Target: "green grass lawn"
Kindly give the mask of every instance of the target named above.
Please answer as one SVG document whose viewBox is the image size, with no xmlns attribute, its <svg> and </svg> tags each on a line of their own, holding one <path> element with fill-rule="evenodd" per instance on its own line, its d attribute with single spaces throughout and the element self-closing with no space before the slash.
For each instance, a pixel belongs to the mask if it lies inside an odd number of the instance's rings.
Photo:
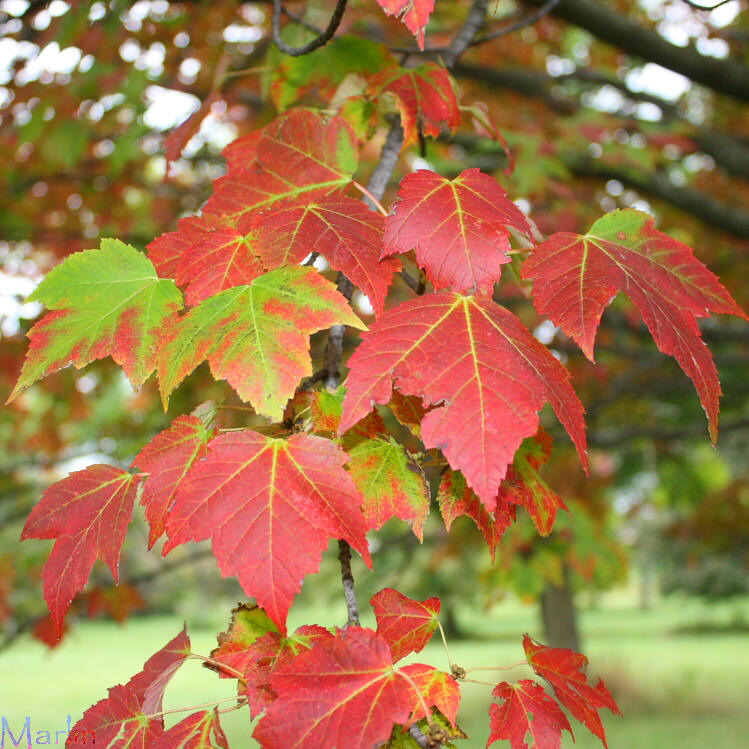
<svg viewBox="0 0 749 749">
<path fill-rule="evenodd" d="M 749 602 L 707 605 L 692 600 L 669 600 L 646 612 L 637 609 L 628 595 L 608 597 L 598 608 L 581 612 L 585 650 L 591 660 L 591 671 L 604 677 L 619 702 L 625 717 L 604 716 L 611 749 L 746 749 L 749 745 L 749 635 L 742 633 L 679 634 L 679 628 L 689 624 L 727 622 Z M 51 651 L 26 638 L 0 656 L 0 713 L 12 728 L 20 727 L 26 715 L 31 717 L 32 731 L 53 731 L 65 729 L 67 714 L 75 721 L 86 707 L 106 695 L 107 687 L 126 680 L 139 669 L 143 661 L 178 632 L 181 622 L 167 617 L 138 618 L 121 627 L 105 622 L 81 622 L 57 650 Z M 520 634 L 525 631 L 539 637 L 535 608 L 508 601 L 485 613 L 463 616 L 464 625 L 479 638 L 450 645 L 452 660 L 464 667 L 502 665 L 522 660 Z M 232 684 L 203 669 L 197 661 L 188 661 L 167 689 L 165 709 L 200 704 L 232 695 Z M 484 746 L 488 732 L 486 713 L 490 700 L 490 686 L 464 683 L 461 724 L 471 737 L 460 745 L 472 749 Z M 248 736 L 248 715 L 244 709 L 227 715 L 225 722 L 232 746 L 240 749 L 255 746 Z M 187 625 L 195 651 L 207 654 L 215 643 L 214 631 Z M 328 610 L 293 612 L 292 626 L 309 620 L 332 625 L 340 612 Z M 437 638 L 417 659 L 446 669 L 446 657 Z M 587 748 L 602 745 L 579 724 L 573 725 L 578 743 L 566 740 L 563 746 Z M 528 668 L 508 673 L 476 672 L 478 679 L 511 679 L 529 676 Z M 224 628 L 223 614 L 217 613 L 216 628 Z"/>
</svg>

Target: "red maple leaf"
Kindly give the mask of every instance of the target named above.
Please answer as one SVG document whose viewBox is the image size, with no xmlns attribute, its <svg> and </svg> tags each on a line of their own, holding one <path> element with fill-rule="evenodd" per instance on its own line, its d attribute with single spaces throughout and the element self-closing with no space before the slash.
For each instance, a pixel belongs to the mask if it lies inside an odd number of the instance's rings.
<svg viewBox="0 0 749 749">
<path fill-rule="evenodd" d="M 495 687 L 492 694 L 505 701 L 502 705 L 492 704 L 489 709 L 490 719 L 490 734 L 486 747 L 497 741 L 508 740 L 513 749 L 530 749 L 526 739 L 530 735 L 531 745 L 537 749 L 561 749 L 561 730 L 572 731 L 567 718 L 556 702 L 547 695 L 542 686 L 531 680 L 523 680 L 514 684 L 503 682 Z"/>
<path fill-rule="evenodd" d="M 42 573 L 45 598 L 59 635 L 65 614 L 74 596 L 84 588 L 97 557 L 106 563 L 117 582 L 120 553 L 131 517 L 139 479 L 126 471 L 109 465 L 97 464 L 73 473 L 48 488 L 27 519 L 21 538 L 57 539 Z"/>
<path fill-rule="evenodd" d="M 323 255 L 334 269 L 342 272 L 368 296 L 377 315 L 384 310 L 385 297 L 393 276 L 401 267 L 400 261 L 392 259 L 380 260 L 383 229 L 383 217 L 366 206 L 363 202 L 342 196 L 336 196 L 307 202 L 287 200 L 275 204 L 272 210 L 256 214 L 251 225 L 264 265 L 269 269 L 283 265 L 300 263 L 312 250 Z"/>
<path fill-rule="evenodd" d="M 387 91 L 395 96 L 404 132 L 404 144 L 409 145 L 417 140 L 419 132 L 436 138 L 440 135 L 443 126 L 454 132 L 459 128 L 461 121 L 460 110 L 454 92 L 451 77 L 445 68 L 433 62 L 429 62 L 414 68 L 393 67 L 370 77 L 369 94 L 375 96 Z"/>
<path fill-rule="evenodd" d="M 256 641 L 248 651 L 249 660 L 244 672 L 245 687 L 249 702 L 251 717 L 258 717 L 277 697 L 271 685 L 272 676 L 278 668 L 296 658 L 299 653 L 308 650 L 321 640 L 332 639 L 333 635 L 330 631 L 317 625 L 306 625 L 299 628 L 290 636 L 286 637 L 277 632 L 271 632 Z"/>
<path fill-rule="evenodd" d="M 408 719 L 408 724 L 426 717 L 424 705 L 428 708 L 435 707 L 455 726 L 461 698 L 460 688 L 457 681 L 452 675 L 428 665 L 422 664 L 410 664 L 400 668 L 400 673 L 404 674 L 412 681 L 423 701 L 423 706 L 420 699 L 418 706 Z"/>
<path fill-rule="evenodd" d="M 246 231 L 253 212 L 267 209 L 277 201 L 286 198 L 298 198 L 313 199 L 340 191 L 349 185 L 358 161 L 356 137 L 350 125 L 339 116 L 327 121 L 320 115 L 308 109 L 294 109 L 278 118 L 264 129 L 255 149 L 255 160 L 243 170 L 233 171 L 215 182 L 214 193 L 205 206 L 205 212 L 233 216 L 239 231 Z"/>
<path fill-rule="evenodd" d="M 62 628 L 58 628 L 54 620 L 49 614 L 36 621 L 31 630 L 32 637 L 41 642 L 51 649 L 53 649 L 60 645 L 68 629 L 67 623 L 63 620 Z"/>
<path fill-rule="evenodd" d="M 557 233 L 536 247 L 523 266 L 522 276 L 534 279 L 534 302 L 539 313 L 547 315 L 579 344 L 586 356 L 592 360 L 595 337 L 603 311 L 619 291 L 625 291 L 639 310 L 659 349 L 664 353 L 673 356 L 694 383 L 708 418 L 711 437 L 714 443 L 717 437 L 720 385 L 711 353 L 702 340 L 696 320 L 713 312 L 732 314 L 748 319 L 716 277 L 695 257 L 690 247 L 656 230 L 651 216 L 632 209 L 612 211 L 594 223 L 588 234 Z"/>
<path fill-rule="evenodd" d="M 184 628 L 179 634 L 145 663 L 143 670 L 131 678 L 125 685 L 119 684 L 110 688 L 108 696 L 89 708 L 71 730 L 66 741 L 66 747 L 89 742 L 114 749 L 120 747 L 140 747 L 144 749 L 151 749 L 164 733 L 164 722 L 161 714 L 164 690 L 174 674 L 190 653 L 190 641 Z"/>
<path fill-rule="evenodd" d="M 199 711 L 188 716 L 163 733 L 159 739 L 154 743 L 151 749 L 215 749 L 219 747 L 223 749 L 229 749 L 227 739 L 219 721 L 218 709 L 211 711 Z"/>
<path fill-rule="evenodd" d="M 422 422 L 422 437 L 425 447 L 441 449 L 452 467 L 461 471 L 491 513 L 495 509 L 498 489 L 521 441 L 538 430 L 538 411 L 548 400 L 572 438 L 584 463 L 586 459 L 583 408 L 570 384 L 568 372 L 513 314 L 486 297 L 440 292 L 414 299 L 386 312 L 363 336 L 363 341 L 349 362 L 350 370 L 340 430 L 344 432 L 370 411 L 375 403 L 385 404 L 390 400 L 394 379 L 400 392 L 423 397 L 425 401 L 440 406 L 427 413 Z"/>
<path fill-rule="evenodd" d="M 589 683 L 585 671 L 588 661 L 584 655 L 569 649 L 552 648 L 534 641 L 526 634 L 523 639 L 523 646 L 529 663 L 537 674 L 549 682 L 562 705 L 567 708 L 574 717 L 582 723 L 607 746 L 604 728 L 598 711 L 603 708 L 607 708 L 616 714 L 620 712 L 614 700 L 601 678 L 594 687 Z"/>
<path fill-rule="evenodd" d="M 214 554 L 224 575 L 236 575 L 247 594 L 254 597 L 281 631 L 285 632 L 286 614 L 304 576 L 318 570 L 322 553 L 331 538 L 345 538 L 371 564 L 366 537 L 367 526 L 359 508 L 361 499 L 343 465 L 347 459 L 345 453 L 331 441 L 305 434 L 294 434 L 286 440 L 270 438 L 250 430 L 222 434 L 211 441 L 207 457 L 195 464 L 183 483 L 167 522 L 168 541 L 164 548 L 164 554 L 181 543 L 212 538 Z"/>
<path fill-rule="evenodd" d="M 216 434 L 216 430 L 208 430 L 199 418 L 190 415 L 177 417 L 169 428 L 159 433 L 140 452 L 133 461 L 133 465 L 149 473 L 144 483 L 141 503 L 146 509 L 146 517 L 150 525 L 149 548 L 153 546 L 157 539 L 164 533 L 168 511 L 185 476 L 194 463 L 205 455 L 208 441 Z"/>
<path fill-rule="evenodd" d="M 493 563 L 494 562 L 496 549 L 503 534 L 516 518 L 515 507 L 498 498 L 495 510 L 491 515 L 484 505 L 467 484 L 464 477 L 458 472 L 447 470 L 443 475 L 437 495 L 437 500 L 448 532 L 456 518 L 465 515 L 471 518 L 484 537 Z"/>
<path fill-rule="evenodd" d="M 434 8 L 434 0 L 377 0 L 379 5 L 387 14 L 399 17 L 416 38 L 420 49 L 424 49 L 424 34 L 427 23 Z"/>
<path fill-rule="evenodd" d="M 250 166 L 257 156 L 258 145 L 263 135 L 264 129 L 258 128 L 234 140 L 223 149 L 222 154 L 227 162 L 228 172 L 234 172 L 241 171 Z"/>
<path fill-rule="evenodd" d="M 410 653 L 421 651 L 430 640 L 438 625 L 437 617 L 441 606 L 440 599 L 435 597 L 422 601 L 411 599 L 393 588 L 385 588 L 373 596 L 370 601 L 377 621 L 377 632 L 390 646 L 393 662 L 396 662 Z"/>
<path fill-rule="evenodd" d="M 523 214 L 509 199 L 503 189 L 495 179 L 475 169 L 468 169 L 451 181 L 431 171 L 421 170 L 406 176 L 401 182 L 397 200 L 385 222 L 383 258 L 415 249 L 417 260 L 436 289 L 448 288 L 463 292 L 474 290 L 489 293 L 500 278 L 502 264 L 509 262 L 508 252 L 511 248 L 509 240 L 510 228 L 524 235 L 530 235 L 531 228 Z"/>
<path fill-rule="evenodd" d="M 363 749 L 373 747 L 387 739 L 394 724 L 404 724 L 419 703 L 409 682 L 394 669 L 388 644 L 372 630 L 356 627 L 338 632 L 334 638 L 320 640 L 314 647 L 279 667 L 271 678 L 271 687 L 278 696 L 259 723 L 252 735 L 265 747 L 286 747 L 290 749 L 318 749 L 322 747 L 345 747 L 349 749 Z"/>
</svg>

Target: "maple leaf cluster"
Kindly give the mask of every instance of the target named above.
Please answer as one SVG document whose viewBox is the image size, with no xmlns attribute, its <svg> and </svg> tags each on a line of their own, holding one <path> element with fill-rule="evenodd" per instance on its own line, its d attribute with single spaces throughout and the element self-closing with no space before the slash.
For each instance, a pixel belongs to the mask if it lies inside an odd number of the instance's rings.
<svg viewBox="0 0 749 749">
<path fill-rule="evenodd" d="M 344 102 L 336 112 L 294 108 L 226 147 L 227 168 L 200 214 L 181 219 L 176 230 L 153 239 L 144 254 L 114 238 L 67 258 L 44 279 L 32 296 L 50 310 L 30 331 L 30 349 L 11 399 L 49 372 L 111 356 L 138 387 L 155 371 L 165 409 L 174 390 L 203 362 L 274 428 L 272 435 L 253 428 L 222 430 L 220 420 L 184 414 L 144 446 L 129 469 L 95 464 L 50 486 L 27 520 L 21 537 L 56 540 L 43 572 L 44 593 L 58 637 L 72 599 L 83 590 L 97 558 L 106 563 L 117 581 L 120 553 L 138 496 L 150 528 L 149 548 L 165 535 L 164 554 L 187 542 L 209 539 L 222 575 L 235 577 L 257 605 L 239 607 L 207 665 L 239 682 L 238 704 L 261 718 L 253 734 L 265 747 L 404 746 L 406 727 L 416 724 L 438 743 L 458 737 L 459 671 L 443 672 L 425 664 L 394 665 L 404 656 L 422 649 L 437 628 L 438 598 L 419 603 L 387 588 L 372 599 L 377 631 L 354 626 L 332 631 L 310 624 L 288 634 L 287 614 L 306 576 L 317 571 L 330 539 L 343 541 L 372 566 L 367 534 L 394 517 L 410 522 L 420 540 L 432 498 L 427 473 L 429 460 L 441 466 L 436 498 L 447 529 L 462 514 L 476 522 L 493 556 L 502 534 L 523 507 L 546 536 L 564 502 L 538 474 L 552 449 L 538 413 L 549 402 L 587 469 L 584 411 L 564 364 L 493 294 L 507 264 L 520 265 L 520 280 L 532 281 L 535 308 L 576 341 L 590 359 L 603 310 L 620 290 L 630 296 L 663 353 L 672 354 L 695 384 L 715 440 L 720 388 L 712 359 L 695 321 L 714 312 L 746 316 L 689 248 L 655 229 L 653 219 L 635 210 L 616 211 L 597 221 L 586 235 L 563 233 L 544 239 L 495 178 L 471 168 L 451 180 L 424 169 L 404 176 L 389 211 L 355 179 L 360 153 L 380 121 L 354 117 Z M 225 747 L 217 710 L 196 712 L 167 731 L 160 704 L 166 682 L 190 651 L 185 632 L 147 662 L 143 671 L 88 711 L 76 730 L 93 732 L 106 745 Z M 393 100 L 405 132 L 404 145 L 458 129 L 462 118 L 448 71 L 435 63 L 404 70 L 382 49 L 386 70 L 366 72 L 354 100 Z M 534 680 L 495 686 L 490 741 L 508 739 L 513 747 L 558 747 L 569 722 L 558 703 Z M 599 709 L 618 710 L 604 683 L 588 685 L 583 655 L 544 647 L 525 637 L 527 663 L 552 686 L 558 702 L 606 743 Z M 310 354 L 310 335 L 336 326 L 365 331 L 349 360 L 345 386 L 322 388 Z M 421 43 L 431 3 L 379 2 L 387 12 L 401 16 Z M 397 273 L 419 272 L 414 297 L 393 306 L 387 301 Z M 376 318 L 368 327 L 350 306 L 345 279 L 369 299 Z M 340 276 L 337 287 L 311 263 L 320 254 Z M 397 420 L 424 449 L 408 449 L 397 437 Z M 183 135 L 168 144 L 173 156 Z"/>
</svg>

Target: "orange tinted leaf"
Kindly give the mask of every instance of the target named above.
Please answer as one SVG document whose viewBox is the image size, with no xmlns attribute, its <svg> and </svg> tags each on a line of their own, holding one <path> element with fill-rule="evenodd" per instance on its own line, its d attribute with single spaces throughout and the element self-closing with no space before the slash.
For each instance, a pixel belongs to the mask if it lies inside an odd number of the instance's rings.
<svg viewBox="0 0 749 749">
<path fill-rule="evenodd" d="M 440 599 L 435 597 L 422 601 L 411 599 L 393 588 L 385 588 L 373 596 L 370 602 L 377 621 L 377 632 L 390 646 L 393 662 L 396 662 L 410 653 L 421 651 L 429 641 L 438 625 L 437 619 L 441 605 Z"/>
<path fill-rule="evenodd" d="M 497 741 L 508 740 L 513 749 L 528 749 L 532 747 L 539 749 L 561 749 L 561 730 L 572 731 L 567 718 L 556 702 L 549 697 L 541 686 L 531 680 L 523 680 L 514 684 L 504 682 L 497 685 L 491 694 L 505 701 L 502 705 L 492 704 L 489 709 L 490 717 L 490 734 L 486 747 Z"/>
<path fill-rule="evenodd" d="M 45 599 L 59 634 L 66 611 L 74 596 L 83 589 L 97 558 L 106 562 L 117 582 L 120 553 L 131 517 L 139 479 L 126 471 L 108 465 L 98 464 L 76 472 L 48 488 L 27 519 L 21 538 L 57 539 L 42 573 Z"/>
<path fill-rule="evenodd" d="M 322 553 L 331 538 L 344 538 L 371 564 L 365 535 L 367 528 L 360 510 L 361 498 L 343 467 L 347 455 L 330 440 L 299 433 L 285 440 L 266 437 L 253 430 L 221 434 L 210 443 L 207 457 L 195 465 L 183 483 L 167 522 L 168 541 L 165 552 L 182 543 L 212 538 L 214 554 L 224 575 L 236 575 L 248 595 L 253 596 L 275 624 L 284 634 L 286 614 L 305 574 L 317 572 Z"/>
<path fill-rule="evenodd" d="M 471 518 L 483 535 L 493 562 L 498 544 L 505 531 L 515 520 L 515 508 L 503 500 L 498 499 L 494 512 L 490 515 L 482 502 L 470 488 L 461 473 L 448 470 L 443 475 L 438 492 L 437 498 L 446 528 L 449 531 L 455 519 L 460 516 L 465 515 Z"/>
<path fill-rule="evenodd" d="M 455 726 L 461 698 L 460 688 L 457 681 L 449 674 L 445 672 L 424 664 L 411 664 L 403 667 L 399 670 L 408 676 L 414 683 L 428 708 L 435 707 Z M 420 705 L 409 718 L 409 723 L 426 717 L 423 707 Z"/>
<path fill-rule="evenodd" d="M 502 264 L 509 262 L 508 252 L 511 248 L 509 240 L 510 228 L 527 235 L 532 231 L 523 214 L 509 199 L 503 189 L 495 179 L 475 169 L 467 169 L 452 181 L 430 171 L 421 170 L 406 176 L 401 182 L 397 200 L 385 222 L 383 257 L 415 250 L 417 260 L 436 289 L 448 288 L 463 292 L 474 290 L 489 293 L 500 278 Z"/>
<path fill-rule="evenodd" d="M 607 746 L 604 728 L 599 715 L 599 709 L 606 708 L 619 715 L 619 708 L 601 678 L 595 686 L 589 684 L 585 670 L 589 661 L 583 654 L 567 649 L 549 647 L 534 641 L 526 634 L 523 639 L 523 646 L 529 663 L 537 674 L 549 682 L 562 705 L 566 707 L 575 718 L 580 721 Z"/>
<path fill-rule="evenodd" d="M 531 517 L 539 533 L 543 536 L 547 536 L 551 533 L 558 509 L 567 509 L 561 497 L 552 491 L 537 471 L 540 465 L 547 462 L 551 452 L 552 440 L 547 432 L 541 429 L 537 435 L 524 441 L 515 456 L 513 463 L 509 468 L 505 479 L 501 484 L 498 499 L 503 501 L 522 505 Z"/>
<path fill-rule="evenodd" d="M 582 460 L 586 461 L 583 409 L 569 382 L 569 373 L 530 333 L 515 316 L 488 298 L 441 292 L 414 299 L 386 312 L 371 328 L 349 362 L 350 369 L 340 431 L 347 430 L 370 411 L 374 404 L 389 402 L 394 380 L 402 393 L 419 396 L 438 407 L 427 413 L 422 422 L 422 439 L 427 448 L 440 448 L 452 467 L 461 471 L 491 513 L 495 509 L 498 489 L 521 441 L 538 430 L 538 411 L 548 400 L 575 443 Z"/>
<path fill-rule="evenodd" d="M 748 319 L 716 277 L 695 257 L 690 247 L 656 230 L 652 217 L 632 209 L 614 211 L 597 220 L 586 235 L 558 233 L 536 247 L 522 268 L 523 277 L 534 279 L 534 301 L 539 313 L 547 315 L 579 344 L 586 356 L 592 360 L 595 337 L 603 311 L 619 291 L 625 291 L 639 310 L 659 349 L 664 353 L 673 356 L 694 383 L 707 415 L 712 439 L 716 441 L 720 391 L 717 371 L 710 352 L 702 340 L 696 320 L 713 312 L 732 314 Z"/>
</svg>

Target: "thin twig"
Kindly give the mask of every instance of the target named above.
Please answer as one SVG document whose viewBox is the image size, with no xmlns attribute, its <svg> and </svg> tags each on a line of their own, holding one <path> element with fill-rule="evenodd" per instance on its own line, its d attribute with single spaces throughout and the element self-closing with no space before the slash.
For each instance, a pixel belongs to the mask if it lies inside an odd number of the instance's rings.
<svg viewBox="0 0 749 749">
<path fill-rule="evenodd" d="M 282 13 L 297 24 L 310 31 L 318 35 L 322 35 L 325 31 L 305 20 L 301 15 L 291 12 L 284 6 L 282 6 Z"/>
<path fill-rule="evenodd" d="M 549 0 L 545 4 L 529 15 L 508 26 L 496 30 L 473 40 L 470 46 L 477 46 L 489 41 L 508 35 L 528 26 L 532 25 L 551 12 L 562 0 Z"/>
<path fill-rule="evenodd" d="M 281 36 L 280 22 L 283 9 L 281 0 L 273 0 L 272 33 L 272 38 L 277 47 L 285 54 L 296 57 L 305 55 L 325 45 L 334 35 L 340 24 L 347 5 L 347 0 L 338 0 L 332 16 L 327 27 L 320 35 L 301 47 L 292 47 L 286 44 Z"/>
<path fill-rule="evenodd" d="M 704 6 L 697 3 L 692 0 L 682 0 L 685 4 L 694 9 L 697 10 L 710 12 L 728 3 L 734 0 L 721 0 L 714 5 L 710 6 Z"/>
<path fill-rule="evenodd" d="M 339 548 L 339 558 L 341 570 L 341 575 L 347 607 L 347 627 L 354 626 L 360 626 L 359 610 L 354 587 L 354 580 L 351 569 L 351 548 L 347 541 L 340 538 L 338 542 Z"/>
</svg>

